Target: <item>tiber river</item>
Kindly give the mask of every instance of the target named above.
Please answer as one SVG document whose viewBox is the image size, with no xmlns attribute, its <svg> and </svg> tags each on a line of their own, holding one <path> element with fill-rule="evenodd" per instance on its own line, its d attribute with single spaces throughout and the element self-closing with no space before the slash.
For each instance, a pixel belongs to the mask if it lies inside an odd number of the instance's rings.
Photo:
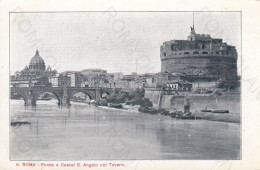
<svg viewBox="0 0 260 170">
<path fill-rule="evenodd" d="M 14 117 L 32 122 L 30 124 L 10 126 L 11 160 L 106 160 L 111 159 L 115 160 L 138 159 L 240 159 L 240 125 L 234 123 L 218 122 L 202 120 L 180 120 L 172 119 L 168 116 L 152 115 L 143 113 L 96 107 L 81 103 L 72 103 L 71 108 L 58 108 L 56 101 L 37 101 L 37 108 L 27 107 L 25 109 L 23 100 L 10 100 L 10 117 Z"/>
</svg>

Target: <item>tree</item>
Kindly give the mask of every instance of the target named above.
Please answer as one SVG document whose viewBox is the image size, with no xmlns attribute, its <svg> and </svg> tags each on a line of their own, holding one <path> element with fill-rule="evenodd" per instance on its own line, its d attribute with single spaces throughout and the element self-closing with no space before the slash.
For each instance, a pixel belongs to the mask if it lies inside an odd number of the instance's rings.
<svg viewBox="0 0 260 170">
<path fill-rule="evenodd" d="M 238 78 L 227 78 L 223 79 L 218 80 L 217 84 L 216 82 L 216 86 L 217 88 L 226 89 L 235 89 L 240 86 L 240 82 Z"/>
</svg>

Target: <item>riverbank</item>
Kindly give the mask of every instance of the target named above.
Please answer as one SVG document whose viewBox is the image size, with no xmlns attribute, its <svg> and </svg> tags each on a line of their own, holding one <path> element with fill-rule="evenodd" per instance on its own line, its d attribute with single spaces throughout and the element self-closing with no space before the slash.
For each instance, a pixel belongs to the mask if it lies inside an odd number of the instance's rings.
<svg viewBox="0 0 260 170">
<path fill-rule="evenodd" d="M 241 122 L 240 118 L 240 114 L 238 113 L 230 113 L 226 114 L 218 113 L 200 112 L 196 112 L 194 113 L 198 116 L 202 118 L 201 119 L 213 121 L 227 122 L 234 123 L 239 123 Z"/>
<path fill-rule="evenodd" d="M 238 113 L 232 113 L 224 114 L 218 113 L 200 112 L 194 112 L 193 115 L 195 115 L 201 119 L 205 120 L 214 121 L 222 122 L 237 123 L 239 124 L 241 122 L 240 118 L 240 114 Z M 96 106 L 105 109 L 116 110 L 127 111 L 139 113 L 143 113 L 145 112 L 142 112 L 138 111 L 139 106 L 123 105 L 123 108 L 121 109 L 105 106 Z M 170 119 L 173 118 L 169 115 L 164 115 L 166 116 Z M 156 113 L 156 115 L 158 114 L 162 114 L 160 113 Z M 146 114 L 150 114 L 151 113 L 144 113 Z"/>
</svg>

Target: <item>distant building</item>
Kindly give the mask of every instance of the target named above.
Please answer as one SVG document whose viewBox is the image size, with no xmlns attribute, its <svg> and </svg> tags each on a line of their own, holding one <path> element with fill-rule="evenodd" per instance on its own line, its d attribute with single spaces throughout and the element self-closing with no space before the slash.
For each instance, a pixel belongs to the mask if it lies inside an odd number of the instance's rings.
<svg viewBox="0 0 260 170">
<path fill-rule="evenodd" d="M 34 55 L 30 61 L 29 66 L 30 67 L 26 66 L 25 67 L 22 71 L 18 72 L 11 76 L 11 85 L 14 86 L 22 87 L 23 86 L 37 86 L 50 85 L 48 78 L 57 74 L 57 72 L 56 70 L 52 70 L 50 66 L 46 67 L 48 68 L 46 69 L 45 63 L 41 56 L 39 55 L 39 51 L 37 50 L 35 55 Z M 27 82 L 29 83 L 24 83 Z"/>
<path fill-rule="evenodd" d="M 164 82 L 177 81 L 187 81 L 185 76 L 183 74 L 177 73 L 171 73 L 165 72 L 163 73 L 158 73 L 154 74 L 146 75 L 145 80 L 145 87 L 152 88 L 162 88 L 162 86 L 166 83 Z"/>
<path fill-rule="evenodd" d="M 173 80 L 175 81 L 171 81 L 165 82 L 165 86 L 164 87 L 169 89 L 170 90 L 186 91 L 191 91 L 192 89 L 192 85 L 191 83 L 179 80 Z"/>
<path fill-rule="evenodd" d="M 135 72 L 130 75 L 122 75 L 124 76 L 120 79 L 117 79 L 114 83 L 114 87 L 119 88 L 125 89 L 129 89 L 133 90 L 139 88 L 139 89 L 144 87 L 144 81 L 143 81 L 144 79 L 139 75 Z"/>
<path fill-rule="evenodd" d="M 105 87 L 110 88 L 112 87 L 112 83 L 110 82 L 109 77 L 103 75 L 101 76 L 102 75 L 96 76 L 90 75 L 86 76 L 85 74 L 84 78 L 84 82 L 81 83 L 81 87 Z"/>
<path fill-rule="evenodd" d="M 85 76 L 91 76 L 106 75 L 107 73 L 107 71 L 106 70 L 98 69 L 86 69 L 81 71 L 80 72 Z"/>
<path fill-rule="evenodd" d="M 80 73 L 82 72 L 74 71 L 68 71 L 61 73 L 61 74 L 65 76 L 70 77 L 71 86 L 74 87 L 80 87 L 83 81 L 84 83 L 85 79 L 85 78 L 83 74 Z"/>
<path fill-rule="evenodd" d="M 34 79 L 26 80 L 16 79 L 18 80 L 11 80 L 11 85 L 14 87 L 30 87 L 34 86 L 34 83 L 35 85 L 38 81 L 38 79 Z"/>
<path fill-rule="evenodd" d="M 124 79 L 122 80 L 118 80 L 115 84 L 115 86 L 116 88 L 129 89 L 133 90 L 138 88 L 140 88 L 138 89 L 143 88 L 144 83 L 140 81 L 134 80 L 129 80 L 131 81 Z"/>
<path fill-rule="evenodd" d="M 116 81 L 117 80 L 125 78 L 124 77 L 124 76 L 122 72 L 119 72 L 115 73 L 107 73 L 108 76 L 112 78 Z"/>
<path fill-rule="evenodd" d="M 52 77 L 49 78 L 49 80 L 52 85 L 52 87 L 66 87 L 71 86 L 71 77 L 69 77 L 66 75 L 64 75 L 60 74 L 60 75 Z"/>
</svg>

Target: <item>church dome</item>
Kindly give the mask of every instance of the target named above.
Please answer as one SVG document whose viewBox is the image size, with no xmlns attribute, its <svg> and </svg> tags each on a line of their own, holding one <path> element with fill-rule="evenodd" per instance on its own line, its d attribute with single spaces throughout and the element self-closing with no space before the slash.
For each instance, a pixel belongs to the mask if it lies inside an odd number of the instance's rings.
<svg viewBox="0 0 260 170">
<path fill-rule="evenodd" d="M 24 68 L 24 70 L 29 70 L 28 66 L 26 65 Z"/>
<path fill-rule="evenodd" d="M 32 59 L 30 60 L 29 67 L 30 70 L 45 70 L 45 63 L 41 56 L 40 57 L 39 52 L 37 49 L 36 53 Z"/>
</svg>

